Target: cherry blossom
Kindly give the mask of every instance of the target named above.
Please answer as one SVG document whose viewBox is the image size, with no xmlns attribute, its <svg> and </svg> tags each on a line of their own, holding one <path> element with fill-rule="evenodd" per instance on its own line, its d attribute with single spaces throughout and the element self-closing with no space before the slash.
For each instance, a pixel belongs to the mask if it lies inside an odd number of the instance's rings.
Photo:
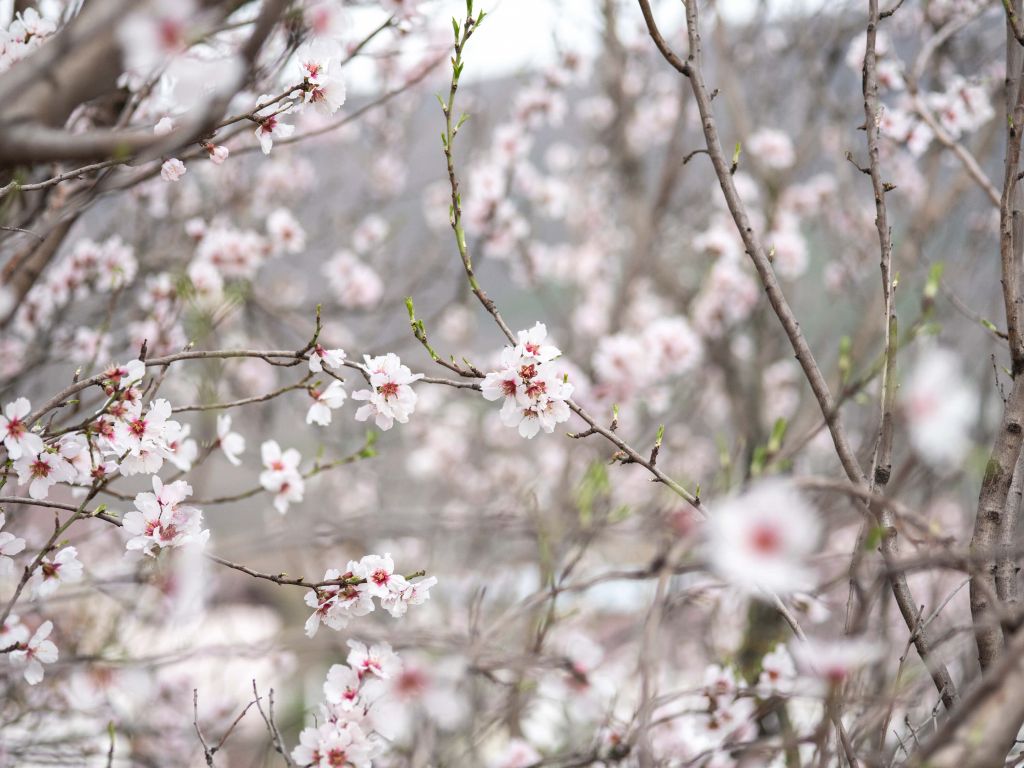
<svg viewBox="0 0 1024 768">
<path fill-rule="evenodd" d="M 417 396 L 410 386 L 413 382 L 423 378 L 423 374 L 412 374 L 408 367 L 402 364 L 398 356 L 391 352 L 386 355 L 372 358 L 364 356 L 365 366 L 372 389 L 355 391 L 352 395 L 354 400 L 368 401 L 356 411 L 355 418 L 359 421 L 365 421 L 373 415 L 377 427 L 385 431 L 391 429 L 395 421 L 406 424 L 417 403 Z"/>
<path fill-rule="evenodd" d="M 10 652 L 9 657 L 12 664 L 18 667 L 24 667 L 23 676 L 30 685 L 35 685 L 42 681 L 44 674 L 43 664 L 49 664 L 55 662 L 58 657 L 58 650 L 56 645 L 48 639 L 53 629 L 53 621 L 46 621 L 38 627 L 30 639 L 25 643 L 19 644 L 19 648 Z"/>
<path fill-rule="evenodd" d="M 27 398 L 21 397 L 6 405 L 3 412 L 0 416 L 0 432 L 3 436 L 3 443 L 7 450 L 9 459 L 17 460 L 22 457 L 23 453 L 37 454 L 43 450 L 43 441 L 38 435 L 32 432 L 30 426 L 23 420 L 31 413 L 31 404 Z"/>
</svg>

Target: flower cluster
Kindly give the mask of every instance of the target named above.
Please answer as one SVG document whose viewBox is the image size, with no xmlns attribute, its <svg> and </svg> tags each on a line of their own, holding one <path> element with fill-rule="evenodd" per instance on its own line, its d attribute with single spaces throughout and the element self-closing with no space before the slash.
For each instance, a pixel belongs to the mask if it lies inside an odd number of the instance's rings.
<svg viewBox="0 0 1024 768">
<path fill-rule="evenodd" d="M 350 561 L 343 572 L 337 569 L 328 570 L 324 575 L 323 582 L 338 582 L 321 586 L 306 594 L 305 603 L 315 610 L 305 624 L 306 635 L 313 638 L 322 623 L 337 631 L 346 626 L 351 618 L 365 615 L 375 610 L 374 598 L 378 599 L 382 608 L 396 618 L 405 615 L 409 605 L 419 605 L 429 599 L 429 589 L 437 583 L 436 577 L 423 578 L 414 582 L 399 574 L 394 573 L 394 563 L 390 554 L 365 556 L 359 561 Z"/>
<path fill-rule="evenodd" d="M 190 544 L 204 545 L 209 536 L 209 531 L 202 528 L 202 513 L 199 509 L 182 504 L 192 492 L 191 486 L 185 481 L 181 480 L 165 485 L 155 475 L 152 480 L 153 493 L 141 492 L 134 499 L 136 510 L 127 513 L 123 520 L 124 530 L 132 535 L 126 545 L 128 550 L 140 550 L 147 555 L 154 556 L 158 550 Z"/>
<path fill-rule="evenodd" d="M 541 430 L 551 434 L 557 424 L 567 420 L 571 414 L 568 402 L 574 388 L 550 363 L 561 354 L 560 350 L 546 342 L 547 332 L 545 325 L 538 322 L 532 329 L 519 331 L 517 345 L 504 348 L 501 357 L 501 370 L 486 374 L 481 389 L 484 398 L 491 401 L 504 399 L 501 411 L 501 420 L 506 426 L 516 427 L 523 437 L 532 438 Z"/>
<path fill-rule="evenodd" d="M 14 19 L 5 30 L 0 30 L 0 73 L 5 72 L 15 64 L 28 56 L 42 45 L 56 30 L 54 22 L 39 13 L 34 7 L 28 7 L 16 14 Z"/>
<path fill-rule="evenodd" d="M 378 428 L 385 431 L 390 429 L 395 422 L 406 423 L 413 412 L 417 401 L 417 396 L 410 385 L 423 377 L 423 374 L 413 374 L 408 367 L 402 364 L 399 357 L 392 352 L 385 355 L 376 357 L 364 356 L 365 369 L 371 388 L 354 392 L 352 396 L 354 400 L 367 401 L 356 411 L 355 418 L 359 421 L 365 421 L 372 416 Z"/>
<path fill-rule="evenodd" d="M 350 652 L 345 665 L 335 664 L 329 670 L 323 687 L 324 701 L 320 707 L 319 725 L 306 727 L 300 734 L 298 744 L 290 754 L 297 765 L 319 768 L 332 768 L 336 766 L 350 766 L 354 768 L 370 768 L 372 758 L 382 752 L 386 743 L 377 732 L 382 726 L 381 702 L 387 690 L 383 682 L 397 675 L 401 669 L 401 662 L 388 643 L 382 642 L 368 647 L 359 641 L 349 641 Z"/>
</svg>

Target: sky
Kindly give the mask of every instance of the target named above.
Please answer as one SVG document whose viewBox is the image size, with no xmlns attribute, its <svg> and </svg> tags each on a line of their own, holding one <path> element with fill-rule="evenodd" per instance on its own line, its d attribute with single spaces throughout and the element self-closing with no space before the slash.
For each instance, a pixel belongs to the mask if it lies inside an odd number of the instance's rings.
<svg viewBox="0 0 1024 768">
<path fill-rule="evenodd" d="M 467 54 L 466 80 L 485 79 L 545 66 L 556 60 L 555 31 L 562 46 L 586 54 L 596 52 L 601 27 L 600 0 L 476 0 L 476 7 L 485 10 L 490 17 L 477 34 Z M 787 15 L 818 10 L 828 5 L 837 6 L 836 0 L 767 0 L 774 13 Z M 717 0 L 718 10 L 731 21 L 738 22 L 748 19 L 762 0 Z M 420 6 L 426 14 L 444 18 L 465 16 L 465 0 L 428 0 Z M 681 3 L 652 0 L 662 29 L 678 28 L 683 18 Z M 382 11 L 374 10 L 355 10 L 353 17 L 355 28 L 369 31 L 383 20 Z M 633 0 L 621 4 L 621 17 L 624 24 L 643 24 L 638 5 Z"/>
</svg>

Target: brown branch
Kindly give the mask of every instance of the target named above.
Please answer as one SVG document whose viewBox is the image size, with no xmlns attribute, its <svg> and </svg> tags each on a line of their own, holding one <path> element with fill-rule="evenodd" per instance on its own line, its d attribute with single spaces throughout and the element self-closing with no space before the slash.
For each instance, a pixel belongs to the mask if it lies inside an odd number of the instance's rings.
<svg viewBox="0 0 1024 768">
<path fill-rule="evenodd" d="M 755 233 L 730 171 L 730 163 L 722 148 L 709 92 L 703 79 L 697 1 L 693 0 L 685 4 L 689 52 L 686 63 L 671 52 L 657 28 L 648 0 L 638 0 L 652 38 L 668 62 L 690 81 L 701 118 L 706 145 L 728 208 L 745 246 L 764 287 L 770 303 L 788 338 L 828 426 L 836 452 L 850 480 L 868 487 L 868 481 L 850 443 L 828 384 L 820 369 L 776 278 L 771 262 Z M 915 646 L 947 708 L 952 708 L 957 698 L 954 684 L 944 665 L 932 657 L 930 639 L 922 632 L 915 637 Z M 891 577 L 892 590 L 908 628 L 912 631 L 916 624 L 917 607 L 903 574 L 897 573 Z M 888 528 L 881 544 L 882 553 L 888 562 L 899 555 L 895 528 Z"/>
</svg>

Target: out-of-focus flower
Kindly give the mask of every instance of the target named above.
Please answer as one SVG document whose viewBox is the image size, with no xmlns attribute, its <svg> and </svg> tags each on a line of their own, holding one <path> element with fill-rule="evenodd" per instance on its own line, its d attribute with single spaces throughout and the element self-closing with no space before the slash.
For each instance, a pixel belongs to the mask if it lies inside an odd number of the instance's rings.
<svg viewBox="0 0 1024 768">
<path fill-rule="evenodd" d="M 176 158 L 172 158 L 167 160 L 162 164 L 160 174 L 161 178 L 165 181 L 172 182 L 177 182 L 187 171 L 186 167 L 182 161 Z"/>
<path fill-rule="evenodd" d="M 707 553 L 712 567 L 720 577 L 755 597 L 765 590 L 776 593 L 786 593 L 807 588 L 813 580 L 806 561 L 818 545 L 821 529 L 820 517 L 792 485 L 782 480 L 770 479 L 758 483 L 745 492 L 726 499 L 713 507 L 708 520 Z"/>
<path fill-rule="evenodd" d="M 958 357 L 947 349 L 933 348 L 924 352 L 918 359 L 900 392 L 901 405 L 909 423 L 911 444 L 921 457 L 936 469 L 947 470 L 961 465 L 971 447 L 970 430 L 978 415 L 978 394 L 964 377 Z"/>
</svg>

